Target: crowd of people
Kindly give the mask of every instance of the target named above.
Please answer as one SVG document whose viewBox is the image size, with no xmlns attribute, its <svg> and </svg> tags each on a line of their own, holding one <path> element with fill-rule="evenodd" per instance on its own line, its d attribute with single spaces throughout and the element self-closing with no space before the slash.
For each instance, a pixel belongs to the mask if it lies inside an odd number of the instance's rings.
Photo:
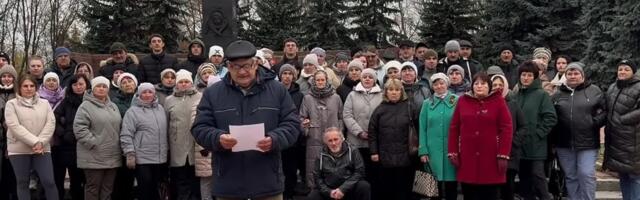
<svg viewBox="0 0 640 200">
<path fill-rule="evenodd" d="M 0 199 L 31 200 L 31 182 L 37 182 L 40 197 L 48 199 L 167 199 L 187 200 L 202 199 L 246 199 L 265 200 L 290 199 L 299 194 L 311 199 L 419 199 L 424 197 L 412 192 L 416 170 L 428 171 L 437 181 L 438 195 L 430 199 L 457 199 L 459 188 L 465 199 L 551 199 L 545 168 L 549 160 L 557 159 L 565 176 L 567 196 L 571 199 L 596 199 L 596 163 L 601 145 L 600 131 L 604 126 L 604 168 L 618 173 L 623 199 L 640 199 L 640 78 L 636 75 L 637 65 L 627 59 L 618 62 L 616 81 L 604 92 L 586 78 L 584 64 L 562 55 L 554 57 L 548 48 L 535 48 L 530 59 L 520 62 L 515 59 L 516 52 L 509 45 L 501 48 L 499 56 L 486 66 L 472 58 L 473 43 L 465 40 L 450 40 L 444 46 L 443 57 L 423 43 L 398 42 L 399 53 L 381 52 L 372 46 L 330 56 L 323 48 L 316 47 L 303 57 L 294 38 L 283 40 L 283 58 L 278 62 L 269 48 L 258 49 L 249 41 L 237 40 L 224 47 L 212 45 L 207 53 L 203 42 L 195 38 L 189 45 L 187 60 L 180 61 L 164 51 L 164 37 L 152 34 L 149 38 L 150 54 L 140 59 L 128 52 L 125 44 L 114 42 L 109 49 L 111 56 L 94 68 L 87 62 L 76 62 L 68 48 L 56 47 L 52 64 L 45 68 L 45 57 L 29 56 L 27 72 L 19 75 L 11 64 L 10 56 L 0 52 L 0 105 L 2 116 Z M 265 135 L 255 145 L 255 150 L 237 150 L 245 138 L 238 135 L 255 133 L 231 132 L 232 126 L 260 125 Z M 70 183 L 68 194 L 64 187 L 66 176 Z"/>
</svg>

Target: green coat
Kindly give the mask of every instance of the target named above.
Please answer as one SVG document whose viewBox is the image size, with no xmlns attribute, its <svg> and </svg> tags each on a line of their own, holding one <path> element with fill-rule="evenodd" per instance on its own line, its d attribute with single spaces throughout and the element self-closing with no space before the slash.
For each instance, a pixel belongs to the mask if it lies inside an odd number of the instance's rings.
<svg viewBox="0 0 640 200">
<path fill-rule="evenodd" d="M 436 97 L 429 97 L 423 102 L 419 118 L 419 156 L 427 155 L 429 158 L 429 164 L 435 177 L 439 181 L 456 181 L 456 171 L 454 167 L 447 158 L 448 149 L 448 145 L 449 126 L 458 98 L 459 97 L 449 91 L 446 97 L 442 100 Z"/>
<path fill-rule="evenodd" d="M 557 122 L 556 112 L 549 95 L 542 89 L 540 80 L 536 79 L 529 88 L 520 88 L 515 97 L 518 104 L 525 116 L 526 132 L 523 137 L 522 149 L 522 155 L 521 159 L 526 160 L 545 160 L 547 157 L 547 139 L 548 135 Z"/>
</svg>

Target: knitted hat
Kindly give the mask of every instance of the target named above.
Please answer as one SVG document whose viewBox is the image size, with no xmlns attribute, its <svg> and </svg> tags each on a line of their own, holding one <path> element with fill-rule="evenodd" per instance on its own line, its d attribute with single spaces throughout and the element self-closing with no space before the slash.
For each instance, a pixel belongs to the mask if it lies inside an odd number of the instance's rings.
<svg viewBox="0 0 640 200">
<path fill-rule="evenodd" d="M 365 75 L 370 75 L 374 77 L 374 78 L 377 77 L 377 73 L 374 69 L 370 68 L 366 68 L 368 69 L 365 69 L 361 72 L 360 77 L 363 77 Z"/>
<path fill-rule="evenodd" d="M 176 75 L 176 74 L 175 70 L 171 69 L 172 68 L 168 68 L 164 70 L 160 73 L 160 77 L 161 79 L 165 77 L 164 76 L 168 73 L 171 73 L 175 75 Z"/>
<path fill-rule="evenodd" d="M 193 83 L 192 73 L 186 70 L 182 69 L 177 72 L 176 73 L 176 82 L 179 82 L 181 80 L 187 80 Z"/>
<path fill-rule="evenodd" d="M 463 68 L 461 66 L 457 65 L 452 65 L 448 68 L 447 73 L 447 75 L 450 75 L 453 71 L 457 71 L 461 73 L 463 80 L 465 77 L 465 72 Z"/>
<path fill-rule="evenodd" d="M 322 56 L 325 57 L 326 55 L 326 51 L 323 49 L 319 47 L 317 47 L 313 48 L 310 52 L 310 53 L 315 54 L 318 56 Z"/>
<path fill-rule="evenodd" d="M 118 77 L 117 83 L 119 87 L 120 86 L 121 86 L 122 81 L 125 77 L 129 78 L 133 80 L 135 85 L 138 85 L 138 81 L 136 77 L 133 74 L 126 72 L 122 74 Z"/>
<path fill-rule="evenodd" d="M 65 47 L 59 47 L 55 49 L 54 54 L 54 58 L 56 58 L 63 55 L 68 55 L 72 52 L 67 48 Z"/>
<path fill-rule="evenodd" d="M 155 88 L 156 87 L 152 84 L 147 82 L 143 82 L 145 83 L 141 83 L 138 87 L 137 94 L 140 95 L 145 91 L 147 90 L 151 90 L 154 94 L 156 93 Z"/>
<path fill-rule="evenodd" d="M 110 47 L 110 51 L 108 52 L 113 53 L 115 53 L 113 52 L 119 51 L 121 50 L 126 52 L 126 47 L 123 43 L 119 42 L 114 42 Z"/>
<path fill-rule="evenodd" d="M 209 50 L 209 58 L 214 55 L 218 55 L 222 57 L 224 57 L 224 51 L 222 47 L 221 46 L 213 45 L 215 46 L 211 46 Z"/>
<path fill-rule="evenodd" d="M 97 85 L 102 84 L 106 85 L 107 88 L 111 87 L 110 86 L 110 81 L 106 78 L 103 76 L 99 76 L 92 79 L 91 82 L 92 89 L 96 87 Z"/>
<path fill-rule="evenodd" d="M 8 54 L 4 52 L 0 52 L 0 57 L 6 58 L 4 59 L 8 61 L 6 62 L 10 64 L 11 62 L 11 60 Z"/>
<path fill-rule="evenodd" d="M 494 66 L 490 66 L 487 70 L 487 75 L 492 76 L 497 74 L 504 75 L 505 75 L 503 71 L 499 66 L 493 65 Z"/>
<path fill-rule="evenodd" d="M 417 72 L 417 67 L 413 62 L 409 61 L 407 62 L 402 63 L 402 68 L 400 69 L 404 69 L 408 67 L 411 67 L 411 70 L 412 68 L 417 75 L 418 70 Z"/>
<path fill-rule="evenodd" d="M 430 78 L 430 82 L 432 86 L 433 84 L 433 83 L 439 79 L 442 79 L 445 83 L 445 84 L 448 88 L 450 84 L 449 77 L 445 74 L 440 72 L 440 73 L 433 74 Z"/>
<path fill-rule="evenodd" d="M 216 66 L 211 63 L 204 63 L 198 67 L 197 74 L 199 76 L 206 70 L 211 70 L 213 75 L 217 74 Z"/>
<path fill-rule="evenodd" d="M 14 79 L 14 81 L 17 80 L 18 76 L 17 77 L 17 72 L 13 66 L 9 65 L 6 65 L 1 68 L 0 69 L 0 76 L 6 73 L 8 73 L 12 75 Z"/>
<path fill-rule="evenodd" d="M 425 58 L 435 57 L 437 60 L 438 56 L 438 55 L 436 51 L 432 49 L 427 49 L 425 53 L 424 54 L 424 58 L 427 59 Z"/>
<path fill-rule="evenodd" d="M 347 54 L 343 53 L 337 53 L 336 56 L 336 63 L 339 62 L 344 61 L 348 62 L 350 59 L 350 58 Z"/>
<path fill-rule="evenodd" d="M 583 68 L 585 65 L 583 63 L 579 62 L 572 62 L 567 65 L 566 71 L 573 70 L 578 70 L 582 75 L 584 79 L 584 72 Z"/>
<path fill-rule="evenodd" d="M 355 68 L 359 68 L 361 70 L 365 69 L 364 68 L 364 63 L 363 65 L 362 61 L 358 60 L 352 60 L 348 65 L 348 70 L 350 70 L 355 67 Z"/>
<path fill-rule="evenodd" d="M 403 66 L 402 63 L 401 63 L 397 61 L 393 60 L 388 62 L 383 66 L 383 68 L 385 73 L 387 73 L 389 69 L 394 68 L 398 70 L 398 72 L 400 71 L 402 66 Z"/>
<path fill-rule="evenodd" d="M 514 47 L 510 45 L 506 44 L 507 45 L 502 45 L 500 48 L 499 54 L 500 53 L 501 53 L 506 50 L 510 51 L 513 54 L 515 54 Z"/>
<path fill-rule="evenodd" d="M 633 73 L 635 74 L 637 71 L 637 65 L 635 65 L 635 63 L 630 60 L 625 59 L 625 60 L 620 61 L 617 66 L 619 67 L 621 65 L 629 65 L 627 66 L 631 67 Z"/>
<path fill-rule="evenodd" d="M 293 66 L 290 64 L 283 64 L 280 68 L 278 74 L 280 78 L 284 72 L 287 71 L 291 72 L 293 75 L 293 79 L 294 81 L 297 80 L 297 75 L 298 73 L 294 66 Z"/>
<path fill-rule="evenodd" d="M 542 56 L 547 57 L 549 59 L 551 58 L 552 54 L 552 53 L 548 48 L 542 47 L 538 47 L 540 48 L 536 48 L 533 52 L 533 57 L 534 59 Z"/>
<path fill-rule="evenodd" d="M 308 54 L 304 57 L 303 61 L 303 65 L 308 63 L 311 64 L 312 64 L 317 67 L 319 66 L 318 59 L 317 55 L 312 53 L 309 53 L 311 54 Z"/>
<path fill-rule="evenodd" d="M 47 72 L 49 73 L 46 73 L 42 80 L 46 82 L 47 80 L 51 78 L 55 79 L 58 83 L 59 85 L 60 83 L 59 77 L 56 73 L 52 72 Z"/>
<path fill-rule="evenodd" d="M 449 40 L 445 45 L 445 49 L 444 47 L 445 53 L 453 51 L 460 51 L 461 48 L 459 42 L 455 40 Z"/>
</svg>

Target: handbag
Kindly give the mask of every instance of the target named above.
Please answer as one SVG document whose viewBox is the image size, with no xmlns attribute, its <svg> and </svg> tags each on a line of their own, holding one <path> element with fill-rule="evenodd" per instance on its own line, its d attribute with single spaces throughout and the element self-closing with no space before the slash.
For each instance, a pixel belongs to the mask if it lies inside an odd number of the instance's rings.
<svg viewBox="0 0 640 200">
<path fill-rule="evenodd" d="M 428 197 L 438 197 L 439 195 L 437 183 L 437 181 L 433 175 L 430 167 L 429 164 L 426 164 L 428 171 L 429 172 L 427 172 L 420 170 L 416 170 L 416 171 L 413 183 L 412 191 L 415 193 Z"/>
<path fill-rule="evenodd" d="M 409 113 L 409 119 L 410 123 L 409 127 L 408 140 L 409 154 L 412 156 L 416 156 L 418 153 L 419 143 L 418 134 L 416 129 L 414 125 L 415 125 L 413 121 L 413 114 L 410 102 L 408 107 Z"/>
</svg>

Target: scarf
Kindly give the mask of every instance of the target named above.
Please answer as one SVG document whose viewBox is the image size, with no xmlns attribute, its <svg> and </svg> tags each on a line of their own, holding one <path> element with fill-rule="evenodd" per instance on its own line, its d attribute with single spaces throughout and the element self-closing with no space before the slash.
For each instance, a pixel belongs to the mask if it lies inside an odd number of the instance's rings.
<svg viewBox="0 0 640 200">
<path fill-rule="evenodd" d="M 440 94 L 434 93 L 434 96 L 440 99 L 443 99 L 447 96 L 448 92 L 448 91 L 443 94 Z"/>
<path fill-rule="evenodd" d="M 312 85 L 310 94 L 314 97 L 320 99 L 322 99 L 330 96 L 334 94 L 335 92 L 332 85 L 327 82 L 324 88 L 321 89 L 316 86 L 315 81 L 312 81 Z"/>
<path fill-rule="evenodd" d="M 3 85 L 0 85 L 0 89 L 3 90 L 13 90 L 14 84 L 11 84 L 7 86 Z"/>
<path fill-rule="evenodd" d="M 46 99 L 48 101 L 52 108 L 54 108 L 64 97 L 64 91 L 60 86 L 56 91 L 52 91 L 50 90 L 45 88 L 44 85 L 41 85 L 39 90 L 38 91 L 40 98 Z"/>
</svg>

